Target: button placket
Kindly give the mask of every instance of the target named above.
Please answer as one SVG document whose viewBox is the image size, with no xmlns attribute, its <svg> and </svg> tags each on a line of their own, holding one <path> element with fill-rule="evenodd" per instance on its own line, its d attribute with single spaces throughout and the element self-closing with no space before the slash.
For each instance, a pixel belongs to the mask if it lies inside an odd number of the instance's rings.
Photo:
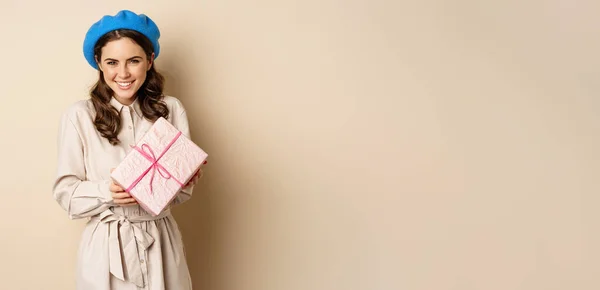
<svg viewBox="0 0 600 290">
<path fill-rule="evenodd" d="M 124 125 L 127 129 L 126 135 L 128 140 L 127 139 L 127 143 L 131 146 L 135 146 L 135 137 L 133 127 L 133 123 L 132 112 L 130 108 L 126 106 L 123 108 L 125 124 Z"/>
<path fill-rule="evenodd" d="M 143 250 L 145 251 L 141 251 L 140 254 L 139 258 L 140 260 L 142 273 L 144 281 L 146 281 L 145 286 L 147 287 L 143 289 L 149 289 L 150 287 L 150 283 L 148 275 L 147 255 L 147 250 Z"/>
</svg>

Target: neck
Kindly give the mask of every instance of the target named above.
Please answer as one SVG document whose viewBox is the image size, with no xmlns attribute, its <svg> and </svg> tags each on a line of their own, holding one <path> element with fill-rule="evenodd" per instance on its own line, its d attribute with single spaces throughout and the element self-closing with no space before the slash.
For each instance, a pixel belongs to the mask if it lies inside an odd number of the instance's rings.
<svg viewBox="0 0 600 290">
<path fill-rule="evenodd" d="M 117 101 L 126 106 L 133 104 L 137 97 L 135 95 L 133 98 L 125 99 L 115 95 L 116 96 L 114 96 Z"/>
</svg>

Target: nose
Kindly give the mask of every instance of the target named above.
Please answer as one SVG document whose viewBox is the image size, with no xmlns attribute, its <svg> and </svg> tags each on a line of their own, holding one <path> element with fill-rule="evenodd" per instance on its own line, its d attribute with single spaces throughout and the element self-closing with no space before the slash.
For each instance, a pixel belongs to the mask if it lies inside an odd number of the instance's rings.
<svg viewBox="0 0 600 290">
<path fill-rule="evenodd" d="M 118 75 L 120 79 L 127 79 L 130 75 L 130 74 L 129 70 L 126 64 L 124 64 L 119 67 Z"/>
</svg>

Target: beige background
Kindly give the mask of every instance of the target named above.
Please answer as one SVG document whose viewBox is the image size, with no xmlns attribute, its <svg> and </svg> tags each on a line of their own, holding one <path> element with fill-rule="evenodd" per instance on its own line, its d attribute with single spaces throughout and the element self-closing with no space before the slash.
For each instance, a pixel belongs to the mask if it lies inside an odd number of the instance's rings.
<svg viewBox="0 0 600 290">
<path fill-rule="evenodd" d="M 96 75 L 83 59 L 80 46 L 88 26 L 102 16 L 126 8 L 149 14 L 162 28 L 162 54 L 156 63 L 168 79 L 168 93 L 179 97 L 189 110 L 194 140 L 211 155 L 205 176 L 191 201 L 175 211 L 187 244 L 196 289 L 225 290 L 356 290 L 361 289 L 476 290 L 600 289 L 600 134 L 600 1 L 366 1 L 35 1 L 8 0 L 0 3 L 1 65 L 0 147 L 2 198 L 0 205 L 0 289 L 73 289 L 75 253 L 83 221 L 70 221 L 51 196 L 55 164 L 55 141 L 59 116 L 67 105 L 85 96 Z"/>
</svg>

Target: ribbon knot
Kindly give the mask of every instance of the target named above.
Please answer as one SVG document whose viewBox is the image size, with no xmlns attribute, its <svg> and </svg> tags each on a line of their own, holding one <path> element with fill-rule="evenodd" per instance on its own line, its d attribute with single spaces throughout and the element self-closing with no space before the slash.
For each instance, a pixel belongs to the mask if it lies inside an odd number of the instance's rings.
<svg viewBox="0 0 600 290">
<path fill-rule="evenodd" d="M 145 251 L 154 243 L 154 238 L 146 231 L 138 225 L 139 222 L 155 220 L 163 218 L 169 215 L 169 210 L 156 217 L 145 216 L 133 217 L 126 217 L 121 215 L 117 215 L 111 210 L 106 210 L 100 214 L 99 218 L 100 222 L 107 223 L 109 227 L 109 263 L 110 273 L 122 281 L 129 281 L 141 288 L 145 286 L 146 282 L 143 275 L 142 268 L 142 263 L 140 260 L 140 255 L 145 255 Z"/>
<path fill-rule="evenodd" d="M 125 190 L 129 192 L 145 177 L 147 173 L 151 171 L 151 175 L 149 183 L 150 190 L 150 194 L 153 194 L 153 180 L 157 170 L 161 176 L 166 179 L 172 179 L 176 181 L 181 187 L 184 184 L 178 180 L 163 166 L 159 162 L 159 161 L 175 142 L 179 138 L 182 133 L 178 132 L 174 138 L 171 141 L 165 148 L 157 158 L 155 154 L 151 147 L 145 143 L 141 144 L 141 148 L 137 146 L 130 146 L 135 150 L 141 154 L 144 157 L 151 162 L 150 166 Z"/>
</svg>

